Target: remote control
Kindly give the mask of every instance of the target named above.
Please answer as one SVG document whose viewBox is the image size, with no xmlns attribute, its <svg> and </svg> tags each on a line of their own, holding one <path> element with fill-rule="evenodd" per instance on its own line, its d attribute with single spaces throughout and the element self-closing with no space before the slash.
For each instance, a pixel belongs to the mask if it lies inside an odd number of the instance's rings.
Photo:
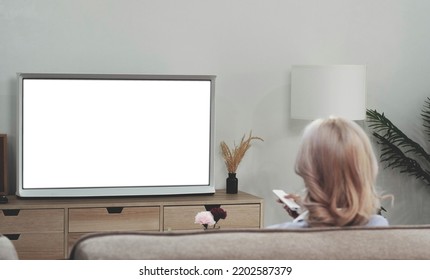
<svg viewBox="0 0 430 280">
<path fill-rule="evenodd" d="M 285 196 L 288 194 L 283 191 L 284 190 L 273 190 L 274 194 L 286 205 L 293 211 L 297 211 L 296 212 L 300 209 L 300 206 L 295 202 L 291 199 L 287 199 Z"/>
</svg>

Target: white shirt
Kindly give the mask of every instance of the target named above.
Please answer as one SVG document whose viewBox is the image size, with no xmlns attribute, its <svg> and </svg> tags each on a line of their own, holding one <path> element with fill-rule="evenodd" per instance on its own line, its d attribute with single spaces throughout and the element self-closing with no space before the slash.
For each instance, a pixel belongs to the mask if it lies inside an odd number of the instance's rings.
<svg viewBox="0 0 430 280">
<path fill-rule="evenodd" d="M 305 211 L 296 218 L 291 222 L 287 222 L 273 225 L 267 227 L 267 228 L 272 229 L 289 229 L 304 228 L 308 228 L 309 226 L 308 222 L 306 220 L 309 211 Z M 363 226 L 370 227 L 385 226 L 389 226 L 388 220 L 384 217 L 380 215 L 372 215 L 369 220 L 367 224 Z"/>
</svg>

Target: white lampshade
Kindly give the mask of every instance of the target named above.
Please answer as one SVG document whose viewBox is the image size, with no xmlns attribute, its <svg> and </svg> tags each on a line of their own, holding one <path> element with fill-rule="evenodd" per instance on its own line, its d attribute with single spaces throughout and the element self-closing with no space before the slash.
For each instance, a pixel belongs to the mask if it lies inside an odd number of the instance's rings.
<svg viewBox="0 0 430 280">
<path fill-rule="evenodd" d="M 364 120 L 366 111 L 366 65 L 296 65 L 292 67 L 291 80 L 291 117 L 295 119 L 304 119 L 311 120 L 333 116 L 343 117 L 352 120 Z"/>
</svg>

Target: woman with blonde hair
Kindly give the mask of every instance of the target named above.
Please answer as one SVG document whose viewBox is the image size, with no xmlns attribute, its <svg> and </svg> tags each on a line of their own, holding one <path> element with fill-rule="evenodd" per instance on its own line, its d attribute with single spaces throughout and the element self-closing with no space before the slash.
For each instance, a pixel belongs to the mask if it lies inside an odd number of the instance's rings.
<svg viewBox="0 0 430 280">
<path fill-rule="evenodd" d="M 290 222 L 271 227 L 291 228 L 337 226 L 354 226 L 358 225 L 371 226 L 387 226 L 388 222 L 385 218 L 377 214 L 380 207 L 379 198 L 375 191 L 374 186 L 378 170 L 378 164 L 367 136 L 360 126 L 354 122 L 340 118 L 333 117 L 326 119 L 318 119 L 309 124 L 304 131 L 302 143 L 296 161 L 295 172 L 304 179 L 306 192 L 302 202 L 299 197 L 291 195 L 287 198 L 292 198 L 306 209 L 300 216 L 285 206 L 287 211 L 295 220 Z"/>
</svg>

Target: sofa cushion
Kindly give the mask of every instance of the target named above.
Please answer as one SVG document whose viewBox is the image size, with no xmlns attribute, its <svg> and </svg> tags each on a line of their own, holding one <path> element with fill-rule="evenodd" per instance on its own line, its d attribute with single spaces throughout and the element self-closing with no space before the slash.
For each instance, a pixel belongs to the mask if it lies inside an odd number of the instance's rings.
<svg viewBox="0 0 430 280">
<path fill-rule="evenodd" d="M 2 235 L 0 235 L 0 260 L 17 260 L 18 258 L 17 252 L 12 242 L 6 237 Z"/>
<path fill-rule="evenodd" d="M 161 233 L 147 233 L 125 232 L 94 234 L 87 235 L 79 240 L 74 246 L 69 257 L 73 259 L 150 259 L 154 260 L 181 259 L 314 259 L 430 259 L 430 226 L 421 226 L 371 227 L 316 228 L 287 230 L 270 229 L 205 231 L 182 233 L 165 232 Z"/>
</svg>

